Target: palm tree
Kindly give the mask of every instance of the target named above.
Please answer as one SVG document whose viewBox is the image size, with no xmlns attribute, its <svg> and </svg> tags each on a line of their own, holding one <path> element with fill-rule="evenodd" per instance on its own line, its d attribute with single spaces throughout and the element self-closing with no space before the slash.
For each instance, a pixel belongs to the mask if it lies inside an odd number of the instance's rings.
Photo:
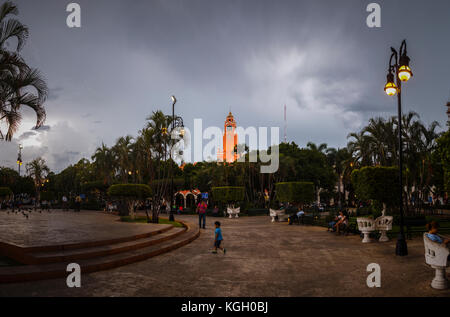
<svg viewBox="0 0 450 317">
<path fill-rule="evenodd" d="M 97 174 L 101 176 L 104 183 L 107 184 L 112 184 L 112 178 L 114 174 L 115 167 L 114 160 L 113 151 L 109 148 L 102 142 L 102 146 L 96 149 L 96 151 L 91 158 L 94 162 L 94 166 Z"/>
<path fill-rule="evenodd" d="M 325 152 L 327 148 L 327 144 L 325 143 L 323 143 L 318 146 L 314 143 L 313 142 L 309 142 L 307 145 L 308 148 L 314 151 L 318 151 L 322 153 L 324 153 L 324 150 Z"/>
<path fill-rule="evenodd" d="M 20 110 L 22 106 L 26 106 L 34 110 L 37 116 L 36 129 L 40 127 L 45 122 L 46 114 L 43 105 L 47 97 L 48 89 L 46 84 L 38 70 L 29 67 L 18 54 L 28 36 L 28 28 L 11 16 L 17 15 L 18 11 L 17 7 L 9 1 L 4 3 L 0 7 L 0 122 L 6 126 L 6 132 L 0 131 L 0 138 L 10 142 L 14 134 L 18 130 L 22 117 Z M 17 39 L 17 46 L 14 51 L 8 51 L 5 46 L 8 41 L 13 38 Z"/>
<path fill-rule="evenodd" d="M 28 175 L 32 177 L 34 181 L 36 190 L 37 198 L 38 202 L 40 199 L 40 192 L 41 188 L 44 184 L 45 180 L 47 176 L 50 172 L 50 170 L 46 164 L 45 160 L 40 157 L 35 159 L 29 163 L 27 163 L 26 168 Z"/>
</svg>

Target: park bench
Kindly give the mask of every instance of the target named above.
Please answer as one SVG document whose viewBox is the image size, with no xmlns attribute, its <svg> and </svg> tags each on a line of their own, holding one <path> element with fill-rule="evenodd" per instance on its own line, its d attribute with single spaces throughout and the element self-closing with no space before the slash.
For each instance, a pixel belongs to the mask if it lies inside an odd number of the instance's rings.
<svg viewBox="0 0 450 317">
<path fill-rule="evenodd" d="M 285 210 L 278 210 L 270 209 L 270 215 L 272 218 L 272 222 L 279 221 L 287 221 L 289 217 L 290 216 L 285 213 Z"/>
<path fill-rule="evenodd" d="M 234 217 L 233 216 L 234 214 L 235 218 L 239 218 L 240 208 L 240 207 L 237 208 L 227 207 L 227 214 L 228 214 L 230 219 Z"/>
<path fill-rule="evenodd" d="M 422 232 L 426 229 L 424 228 L 427 223 L 425 216 L 412 216 L 410 217 L 405 217 L 404 222 L 404 223 L 406 227 L 406 233 L 407 239 L 412 239 L 412 233 L 415 232 Z M 425 229 L 417 230 L 413 230 L 412 227 L 418 227 L 421 226 Z"/>
<path fill-rule="evenodd" d="M 428 238 L 426 233 L 424 233 L 425 259 L 426 263 L 435 269 L 435 276 L 431 283 L 431 287 L 437 289 L 448 289 L 448 281 L 446 277 L 446 268 L 448 265 L 449 249 L 443 244 L 438 243 L 433 241 Z"/>
</svg>

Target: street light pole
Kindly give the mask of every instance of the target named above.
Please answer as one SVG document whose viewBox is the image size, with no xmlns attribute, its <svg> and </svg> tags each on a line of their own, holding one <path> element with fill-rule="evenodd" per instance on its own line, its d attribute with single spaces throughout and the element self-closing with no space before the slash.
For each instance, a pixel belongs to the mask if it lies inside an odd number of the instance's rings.
<svg viewBox="0 0 450 317">
<path fill-rule="evenodd" d="M 401 83 L 397 75 L 398 95 L 398 127 L 399 149 L 399 173 L 400 195 L 400 202 L 399 200 L 400 208 L 400 234 L 399 234 L 396 246 L 396 255 L 400 256 L 404 256 L 408 255 L 407 243 L 405 238 L 404 229 L 404 222 L 403 199 L 403 177 L 402 173 L 403 169 L 403 152 L 402 129 L 402 119 L 401 96 Z"/>
<path fill-rule="evenodd" d="M 171 194 L 170 201 L 170 212 L 169 221 L 175 221 L 173 212 L 173 200 L 174 192 L 173 194 L 174 188 L 174 180 L 172 164 L 171 165 L 171 185 L 170 196 Z M 175 128 L 175 113 L 174 111 L 177 100 L 175 96 L 172 96 L 171 98 L 173 103 L 172 104 L 172 127 L 171 131 L 173 132 Z"/>
<path fill-rule="evenodd" d="M 410 58 L 407 55 L 406 43 L 405 39 L 402 43 L 399 51 L 400 59 L 396 50 L 391 47 L 392 54 L 389 63 L 387 82 L 385 86 L 385 91 L 390 97 L 397 93 L 398 109 L 398 124 L 399 158 L 399 177 L 400 193 L 399 197 L 400 221 L 400 231 L 396 246 L 396 255 L 400 256 L 404 256 L 408 255 L 408 251 L 404 231 L 403 191 L 403 152 L 402 129 L 402 112 L 401 105 L 402 81 L 407 82 L 413 75 L 409 65 Z M 394 82 L 394 74 L 396 78 L 396 85 Z M 395 58 L 395 65 L 391 64 Z"/>
<path fill-rule="evenodd" d="M 19 144 L 19 150 L 17 162 L 18 166 L 18 172 L 20 177 L 21 171 L 21 166 L 23 163 L 22 159 L 21 152 L 23 148 L 22 144 Z"/>
</svg>

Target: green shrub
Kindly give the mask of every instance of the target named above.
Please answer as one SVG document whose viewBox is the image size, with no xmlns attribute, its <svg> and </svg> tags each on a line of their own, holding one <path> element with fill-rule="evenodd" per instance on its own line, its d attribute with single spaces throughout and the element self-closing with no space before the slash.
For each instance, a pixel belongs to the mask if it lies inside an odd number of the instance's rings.
<svg viewBox="0 0 450 317">
<path fill-rule="evenodd" d="M 285 182 L 283 183 L 277 183 L 275 188 L 276 192 L 276 197 L 278 201 L 283 202 L 297 203 L 304 204 L 312 202 L 314 199 L 314 184 L 311 182 Z"/>
<path fill-rule="evenodd" d="M 12 195 L 13 193 L 9 187 L 0 187 L 0 197 L 6 197 Z"/>
<path fill-rule="evenodd" d="M 107 190 L 109 186 L 102 181 L 95 181 L 91 182 L 87 182 L 81 185 L 81 190 L 84 192 L 90 192 L 96 190 L 102 191 L 106 191 Z"/>
<path fill-rule="evenodd" d="M 146 199 L 151 197 L 152 193 L 150 186 L 143 184 L 119 184 L 113 185 L 108 189 L 108 195 L 116 198 L 120 199 L 126 203 L 128 211 L 131 215 L 132 220 L 135 218 L 135 214 L 134 210 L 135 202 Z M 119 210 L 123 210 L 123 204 L 119 204 Z"/>
<path fill-rule="evenodd" d="M 386 167 L 378 166 L 376 167 L 364 167 L 358 170 L 354 170 L 352 173 L 352 182 L 358 199 L 363 200 L 375 200 L 379 202 L 384 203 L 389 206 L 394 206 L 399 204 L 400 189 L 398 171 L 398 167 Z"/>
<path fill-rule="evenodd" d="M 41 201 L 47 200 L 45 201 L 51 201 L 55 200 L 55 196 L 54 192 L 50 191 L 40 192 L 40 197 Z"/>
<path fill-rule="evenodd" d="M 225 187 L 213 187 L 212 190 L 212 196 L 214 200 L 215 201 L 223 203 L 229 203 L 243 201 L 245 196 L 245 188 L 243 187 L 235 187 L 227 186 Z"/>
<path fill-rule="evenodd" d="M 152 195 L 152 191 L 149 185 L 142 184 L 119 184 L 113 185 L 108 189 L 108 195 L 113 197 L 126 199 L 130 198 L 131 199 L 144 199 L 148 198 Z"/>
</svg>

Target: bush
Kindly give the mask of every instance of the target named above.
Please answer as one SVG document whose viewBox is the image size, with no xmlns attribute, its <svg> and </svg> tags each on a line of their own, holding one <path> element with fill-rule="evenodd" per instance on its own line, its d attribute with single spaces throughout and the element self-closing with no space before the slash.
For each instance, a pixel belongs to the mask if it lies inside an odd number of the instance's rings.
<svg viewBox="0 0 450 317">
<path fill-rule="evenodd" d="M 376 167 L 364 167 L 358 170 L 354 170 L 352 173 L 352 183 L 355 188 L 355 191 L 359 200 L 375 200 L 390 206 L 395 206 L 399 204 L 400 187 L 397 167 L 386 167 L 378 166 Z"/>
<path fill-rule="evenodd" d="M 126 202 L 128 213 L 130 213 L 133 220 L 135 216 L 134 208 L 136 201 L 143 200 L 148 198 L 152 195 L 152 191 L 149 185 L 141 184 L 118 184 L 116 185 L 112 185 L 108 190 L 108 195 L 122 200 Z M 118 206 L 120 215 L 125 215 L 125 205 L 121 201 Z"/>
<path fill-rule="evenodd" d="M 277 183 L 275 188 L 276 192 L 276 197 L 278 201 L 282 202 L 299 203 L 304 204 L 312 202 L 314 199 L 314 184 L 311 182 L 285 182 L 283 183 Z"/>
<path fill-rule="evenodd" d="M 102 181 L 95 181 L 93 182 L 87 182 L 81 185 L 81 190 L 85 192 L 90 192 L 96 190 L 103 191 L 103 192 L 107 190 L 109 186 Z"/>
<path fill-rule="evenodd" d="M 245 196 L 245 188 L 243 187 L 235 187 L 228 186 L 224 187 L 213 187 L 212 190 L 212 196 L 213 200 L 218 202 L 225 203 L 231 203 L 236 202 L 243 201 Z"/>
<path fill-rule="evenodd" d="M 55 196 L 54 192 L 50 191 L 40 192 L 40 197 L 41 201 L 47 200 L 45 201 L 51 201 L 55 200 Z"/>
<path fill-rule="evenodd" d="M 0 197 L 4 197 L 11 196 L 13 193 L 9 187 L 0 187 Z"/>
<path fill-rule="evenodd" d="M 108 189 L 108 195 L 114 197 L 126 199 L 130 198 L 131 199 L 144 199 L 148 198 L 152 195 L 152 191 L 150 186 L 143 184 L 119 184 L 113 185 Z"/>
</svg>

